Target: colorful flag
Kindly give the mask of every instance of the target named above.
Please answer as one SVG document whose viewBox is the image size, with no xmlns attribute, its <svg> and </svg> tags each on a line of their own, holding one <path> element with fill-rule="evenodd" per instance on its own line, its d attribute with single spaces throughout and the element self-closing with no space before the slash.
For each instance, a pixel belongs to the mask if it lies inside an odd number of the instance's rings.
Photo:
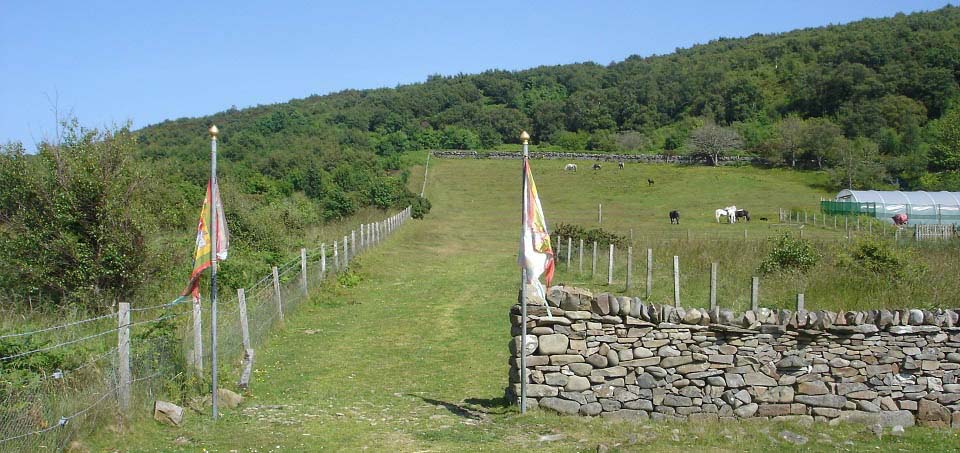
<svg viewBox="0 0 960 453">
<path fill-rule="evenodd" d="M 526 211 L 525 222 L 522 229 L 519 265 L 526 269 L 527 284 L 535 284 L 541 296 L 545 298 L 545 289 L 539 280 L 541 275 L 544 275 L 547 287 L 551 284 L 554 272 L 554 253 L 551 246 L 551 242 L 535 183 L 530 168 L 528 159 L 524 158 L 524 207 Z"/>
<path fill-rule="evenodd" d="M 210 257 L 211 251 L 211 245 L 209 224 L 211 201 L 211 187 L 215 193 L 216 219 L 215 217 L 217 236 L 217 260 L 222 261 L 226 259 L 229 245 L 227 229 L 222 204 L 217 186 L 208 183 L 206 194 L 202 207 L 197 229 L 196 244 L 193 263 L 193 269 L 188 286 L 183 292 L 180 299 L 184 298 L 188 295 L 192 295 L 194 303 L 199 303 L 200 298 L 199 289 L 200 276 L 204 270 L 210 267 L 211 263 Z"/>
</svg>

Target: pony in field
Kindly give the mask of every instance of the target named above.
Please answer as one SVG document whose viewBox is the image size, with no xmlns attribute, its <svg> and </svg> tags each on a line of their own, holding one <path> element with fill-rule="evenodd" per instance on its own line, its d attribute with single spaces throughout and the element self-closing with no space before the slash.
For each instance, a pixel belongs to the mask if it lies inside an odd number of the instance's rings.
<svg viewBox="0 0 960 453">
<path fill-rule="evenodd" d="M 566 164 L 564 168 L 565 171 L 571 171 L 576 172 L 577 170 L 577 165 L 572 163 L 568 163 L 570 164 Z"/>
<path fill-rule="evenodd" d="M 648 186 L 650 186 L 654 185 L 655 181 L 653 179 L 647 178 Z"/>
<path fill-rule="evenodd" d="M 748 211 L 743 209 L 740 209 L 735 211 L 735 219 L 745 218 L 749 223 L 750 219 L 750 215 Z"/>
<path fill-rule="evenodd" d="M 601 169 L 601 165 L 598 163 L 594 163 L 592 167 L 593 170 L 599 170 Z"/>
<path fill-rule="evenodd" d="M 675 210 L 673 210 L 669 212 L 669 216 L 671 224 L 675 224 L 679 225 L 680 217 L 679 211 Z"/>
<path fill-rule="evenodd" d="M 720 223 L 720 217 L 726 217 L 728 223 L 736 223 L 736 205 L 733 206 L 729 206 L 725 208 L 715 210 L 715 216 L 717 223 Z"/>
</svg>

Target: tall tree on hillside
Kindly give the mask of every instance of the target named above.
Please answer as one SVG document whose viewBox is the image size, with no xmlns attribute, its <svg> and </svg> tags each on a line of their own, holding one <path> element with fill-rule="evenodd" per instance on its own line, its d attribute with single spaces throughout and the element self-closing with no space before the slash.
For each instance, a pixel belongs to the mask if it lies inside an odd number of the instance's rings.
<svg viewBox="0 0 960 453">
<path fill-rule="evenodd" d="M 933 138 L 931 146 L 930 163 L 933 170 L 938 171 L 960 171 L 960 108 L 952 108 L 943 117 L 930 124 L 930 134 Z"/>
<path fill-rule="evenodd" d="M 691 132 L 689 144 L 692 154 L 699 157 L 707 159 L 714 166 L 718 165 L 720 157 L 725 155 L 731 151 L 742 146 L 742 140 L 739 134 L 735 129 L 728 127 L 722 127 L 710 122 Z"/>
<path fill-rule="evenodd" d="M 789 161 L 791 167 L 796 167 L 796 162 L 800 149 L 801 143 L 803 139 L 803 133 L 804 121 L 796 116 L 792 115 L 787 117 L 776 126 L 777 135 L 775 146 L 779 151 L 784 161 Z"/>
<path fill-rule="evenodd" d="M 822 118 L 812 118 L 806 121 L 802 130 L 801 142 L 800 144 L 804 155 L 815 161 L 818 169 L 823 169 L 824 160 L 832 160 L 837 153 L 843 136 L 841 128 L 828 119 Z"/>
<path fill-rule="evenodd" d="M 879 161 L 878 145 L 863 137 L 859 137 L 853 140 L 841 140 L 839 147 L 839 159 L 836 167 L 831 170 L 831 178 L 835 187 L 850 189 L 875 189 L 881 186 L 886 175 L 884 167 Z"/>
</svg>

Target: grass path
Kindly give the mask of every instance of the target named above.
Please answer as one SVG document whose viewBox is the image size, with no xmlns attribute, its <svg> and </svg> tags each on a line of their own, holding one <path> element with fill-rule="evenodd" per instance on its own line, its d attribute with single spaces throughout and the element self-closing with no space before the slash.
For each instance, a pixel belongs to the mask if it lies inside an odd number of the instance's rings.
<svg viewBox="0 0 960 453">
<path fill-rule="evenodd" d="M 363 281 L 351 288 L 330 284 L 312 296 L 258 352 L 253 384 L 244 404 L 213 424 L 206 415 L 189 412 L 183 427 L 171 428 L 143 419 L 124 435 L 104 433 L 88 442 L 97 450 L 169 451 L 177 448 L 172 441 L 181 435 L 190 441 L 182 450 L 239 451 L 327 451 L 506 451 L 524 449 L 539 451 L 595 451 L 600 443 L 615 451 L 670 450 L 792 451 L 801 448 L 855 450 L 878 447 L 895 450 L 940 450 L 960 445 L 956 432 L 914 429 L 901 438 L 878 438 L 860 427 L 808 427 L 762 423 L 689 425 L 666 423 L 617 423 L 536 412 L 521 416 L 501 399 L 507 383 L 508 308 L 514 303 L 518 277 L 515 260 L 518 217 L 516 181 L 503 176 L 520 174 L 496 170 L 515 163 L 488 161 L 457 162 L 432 159 L 427 194 L 434 206 L 426 220 L 410 222 L 382 246 L 358 258 L 356 268 Z M 539 179 L 546 203 L 562 204 L 562 187 L 547 176 Z M 803 448 L 785 442 L 778 437 L 785 428 L 810 438 Z"/>
</svg>

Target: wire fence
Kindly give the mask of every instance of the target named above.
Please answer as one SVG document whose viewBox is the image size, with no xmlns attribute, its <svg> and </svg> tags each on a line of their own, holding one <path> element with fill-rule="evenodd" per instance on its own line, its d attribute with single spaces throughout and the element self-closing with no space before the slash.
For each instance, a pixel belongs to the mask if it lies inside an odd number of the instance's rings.
<svg viewBox="0 0 960 453">
<path fill-rule="evenodd" d="M 183 403 L 200 394 L 209 393 L 208 377 L 212 351 L 209 332 L 210 304 L 200 309 L 201 343 L 195 342 L 192 304 L 165 304 L 128 308 L 129 304 L 120 304 L 121 311 L 33 330 L 0 334 L 0 451 L 65 450 L 73 440 L 102 426 L 124 424 L 135 414 L 148 414 L 157 399 L 167 399 Z M 360 226 L 359 231 L 352 231 L 348 243 L 338 242 L 337 254 L 327 242 L 316 248 L 302 250 L 300 256 L 279 266 L 248 289 L 224 295 L 218 300 L 217 341 L 221 387 L 233 387 L 251 358 L 246 355 L 247 348 L 259 348 L 284 317 L 291 315 L 325 279 L 347 270 L 355 255 L 379 244 L 411 217 L 409 207 L 383 220 Z M 200 364 L 193 359 L 195 348 L 203 348 Z"/>
</svg>

